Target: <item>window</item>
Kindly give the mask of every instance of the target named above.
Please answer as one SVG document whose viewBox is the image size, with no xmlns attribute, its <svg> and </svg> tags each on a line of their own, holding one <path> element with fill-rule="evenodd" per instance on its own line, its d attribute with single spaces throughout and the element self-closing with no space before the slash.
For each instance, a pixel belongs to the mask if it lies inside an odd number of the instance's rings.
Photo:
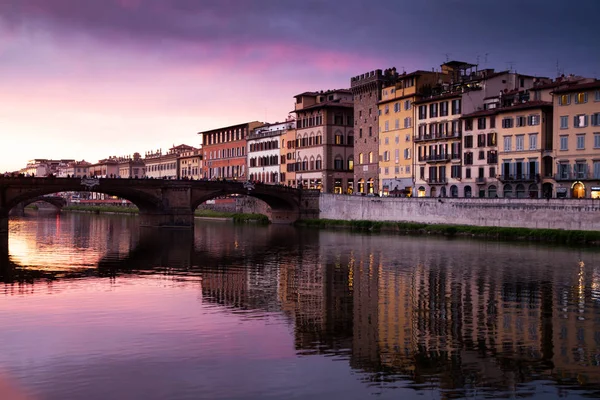
<svg viewBox="0 0 600 400">
<path fill-rule="evenodd" d="M 513 126 L 513 119 L 510 117 L 506 117 L 508 118 L 503 118 L 502 123 L 502 128 L 512 128 Z"/>
<path fill-rule="evenodd" d="M 497 142 L 497 136 L 496 132 L 491 132 L 487 134 L 487 146 L 496 146 Z"/>
<path fill-rule="evenodd" d="M 484 150 L 480 150 L 478 156 L 478 160 L 484 160 L 485 158 L 485 152 Z"/>
<path fill-rule="evenodd" d="M 479 117 L 477 121 L 477 125 L 478 129 L 486 129 L 486 118 L 484 117 Z"/>
<path fill-rule="evenodd" d="M 369 135 L 371 138 L 372 134 L 372 127 L 369 127 Z"/>
<path fill-rule="evenodd" d="M 507 152 L 511 151 L 512 143 L 512 137 L 510 136 L 505 136 L 504 139 L 504 151 Z"/>
<path fill-rule="evenodd" d="M 399 149 L 395 149 L 395 163 L 398 164 L 399 162 Z"/>
<path fill-rule="evenodd" d="M 568 150 L 568 136 L 564 135 L 566 136 L 560 136 L 560 149 L 561 151 L 565 151 Z"/>
<path fill-rule="evenodd" d="M 389 175 L 389 168 L 387 167 L 384 168 L 384 173 L 385 175 Z"/>
<path fill-rule="evenodd" d="M 405 100 L 404 103 L 404 109 L 406 110 L 410 110 L 411 108 L 411 104 L 410 100 Z"/>
<path fill-rule="evenodd" d="M 529 137 L 529 150 L 537 150 L 538 144 L 537 146 L 538 139 L 537 141 L 538 135 L 536 134 L 530 134 Z"/>
<path fill-rule="evenodd" d="M 568 116 L 560 116 L 560 129 L 568 129 Z"/>
<path fill-rule="evenodd" d="M 395 143 L 398 144 L 399 144 L 399 135 L 396 135 L 395 138 Z"/>
<path fill-rule="evenodd" d="M 536 114 L 532 115 L 529 115 L 528 118 L 528 125 L 531 126 L 539 125 L 540 123 L 540 115 Z"/>
<path fill-rule="evenodd" d="M 479 134 L 477 137 L 477 141 L 478 147 L 485 147 L 486 145 L 486 135 L 484 134 Z"/>
<path fill-rule="evenodd" d="M 454 99 L 456 100 L 452 100 L 452 115 L 456 115 L 461 113 L 461 99 Z"/>
<path fill-rule="evenodd" d="M 570 98 L 571 96 L 567 94 L 563 95 L 562 94 L 559 98 L 559 105 L 569 105 L 571 101 Z"/>
<path fill-rule="evenodd" d="M 465 152 L 464 155 L 464 164 L 467 165 L 472 165 L 473 163 L 473 153 L 471 152 Z"/>
<path fill-rule="evenodd" d="M 576 145 L 577 150 L 583 150 L 585 147 L 585 135 L 583 134 L 580 134 L 576 135 Z"/>
<path fill-rule="evenodd" d="M 396 113 L 400 111 L 400 104 L 396 102 L 395 104 L 394 102 L 394 112 L 396 112 Z"/>
<path fill-rule="evenodd" d="M 595 113 L 591 115 L 591 120 L 590 125 L 593 126 L 600 126 L 600 113 Z"/>
<path fill-rule="evenodd" d="M 390 160 L 390 152 L 386 150 L 387 151 L 384 151 L 383 157 L 383 161 L 387 161 L 386 162 Z"/>
<path fill-rule="evenodd" d="M 434 118 L 438 116 L 438 104 L 436 103 L 434 103 L 430 105 L 430 118 Z"/>
<path fill-rule="evenodd" d="M 459 165 L 452 165 L 451 168 L 451 178 L 461 178 L 461 166 Z"/>
<path fill-rule="evenodd" d="M 387 103 L 384 107 L 384 112 L 385 114 L 389 114 L 389 106 Z"/>
<path fill-rule="evenodd" d="M 471 119 L 467 119 L 465 120 L 464 129 L 466 131 L 472 131 L 473 129 L 473 120 Z"/>
<path fill-rule="evenodd" d="M 395 119 L 395 128 L 396 130 L 399 129 L 400 126 L 399 119 Z"/>
<path fill-rule="evenodd" d="M 517 135 L 516 138 L 516 151 L 520 151 L 524 150 L 524 135 Z"/>
<path fill-rule="evenodd" d="M 384 140 L 385 145 L 389 145 L 389 139 L 387 136 Z"/>
<path fill-rule="evenodd" d="M 440 115 L 441 117 L 446 116 L 448 116 L 448 101 L 445 101 L 440 103 Z"/>
<path fill-rule="evenodd" d="M 575 95 L 575 102 L 576 104 L 580 104 L 587 103 L 587 93 L 585 92 L 580 92 Z"/>
<path fill-rule="evenodd" d="M 420 120 L 428 118 L 427 117 L 427 106 L 425 105 L 420 105 L 418 111 L 419 109 L 419 114 L 418 112 L 419 118 Z"/>
<path fill-rule="evenodd" d="M 495 123 L 496 121 L 495 116 L 490 116 L 490 128 L 495 128 Z"/>
<path fill-rule="evenodd" d="M 343 143 L 343 136 L 339 134 L 336 134 L 334 140 L 335 140 L 335 144 L 338 145 L 344 144 Z"/>
<path fill-rule="evenodd" d="M 412 124 L 412 118 L 410 117 L 406 117 L 404 120 L 404 128 L 411 128 Z"/>
<path fill-rule="evenodd" d="M 334 161 L 334 169 L 337 170 L 343 170 L 343 159 L 339 158 L 336 158 Z"/>
<path fill-rule="evenodd" d="M 389 131 L 389 121 L 385 121 L 384 126 L 385 124 L 385 128 L 384 130 L 385 132 Z"/>
<path fill-rule="evenodd" d="M 411 135 L 410 134 L 406 134 L 405 137 L 405 142 L 410 142 Z"/>
<path fill-rule="evenodd" d="M 594 133 L 594 148 L 600 148 L 600 133 Z"/>
<path fill-rule="evenodd" d="M 471 170 L 470 168 L 466 168 L 465 171 L 465 178 L 469 179 L 470 177 L 471 179 Z M 465 189 L 465 195 L 466 193 L 466 187 Z"/>
<path fill-rule="evenodd" d="M 517 116 L 516 119 L 516 127 L 521 127 L 526 126 L 526 118 L 523 116 Z"/>
<path fill-rule="evenodd" d="M 576 128 L 580 128 L 585 127 L 588 125 L 588 116 L 584 114 L 574 115 L 574 122 L 573 126 Z"/>
<path fill-rule="evenodd" d="M 464 148 L 472 148 L 473 146 L 473 136 L 472 136 L 469 135 L 464 137 Z"/>
<path fill-rule="evenodd" d="M 359 128 L 359 138 L 362 138 L 363 135 L 362 128 Z"/>
<path fill-rule="evenodd" d="M 369 156 L 368 154 L 369 158 L 368 159 L 369 163 L 373 163 L 373 152 L 369 152 Z"/>
<path fill-rule="evenodd" d="M 359 153 L 359 165 L 362 165 L 364 160 L 363 153 Z"/>
<path fill-rule="evenodd" d="M 407 160 L 411 158 L 411 153 L 410 149 L 404 149 L 404 159 Z"/>
<path fill-rule="evenodd" d="M 595 101 L 600 101 L 600 90 L 596 90 L 595 93 Z"/>
</svg>

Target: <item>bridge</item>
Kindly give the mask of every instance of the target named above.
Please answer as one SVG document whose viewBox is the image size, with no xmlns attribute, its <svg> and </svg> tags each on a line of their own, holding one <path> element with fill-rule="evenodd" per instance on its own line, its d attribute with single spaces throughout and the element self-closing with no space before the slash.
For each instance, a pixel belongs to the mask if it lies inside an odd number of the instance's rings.
<svg viewBox="0 0 600 400">
<path fill-rule="evenodd" d="M 200 204 L 217 197 L 235 194 L 255 197 L 265 202 L 270 208 L 269 218 L 272 223 L 283 224 L 290 224 L 301 218 L 317 218 L 319 211 L 319 191 L 303 190 L 283 186 L 233 181 L 221 181 L 105 178 L 95 179 L 88 178 L 24 177 L 0 177 L 0 234 L 8 232 L 8 218 L 10 210 L 22 203 L 27 203 L 49 194 L 72 191 L 77 192 L 89 191 L 107 194 L 129 200 L 139 208 L 140 225 L 156 227 L 192 227 L 194 223 L 194 211 Z"/>
<path fill-rule="evenodd" d="M 62 207 L 66 206 L 67 202 L 63 197 L 57 196 L 51 196 L 48 195 L 44 196 L 40 196 L 26 200 L 13 207 L 9 212 L 10 215 L 16 215 L 23 216 L 27 206 L 33 203 L 40 202 L 44 202 L 49 204 L 53 206 L 58 210 L 62 210 Z"/>
</svg>

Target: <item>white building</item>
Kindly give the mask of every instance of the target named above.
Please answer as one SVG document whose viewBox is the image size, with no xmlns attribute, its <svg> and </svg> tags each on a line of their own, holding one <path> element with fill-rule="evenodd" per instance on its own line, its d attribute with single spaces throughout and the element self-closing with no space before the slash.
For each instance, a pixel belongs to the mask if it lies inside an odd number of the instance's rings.
<svg viewBox="0 0 600 400">
<path fill-rule="evenodd" d="M 270 184 L 277 184 L 282 182 L 280 171 L 281 158 L 280 148 L 284 146 L 283 139 L 283 135 L 290 129 L 295 129 L 295 121 L 280 122 L 282 123 L 265 124 L 254 129 L 247 138 L 247 150 L 249 179 L 252 181 L 257 181 Z"/>
</svg>

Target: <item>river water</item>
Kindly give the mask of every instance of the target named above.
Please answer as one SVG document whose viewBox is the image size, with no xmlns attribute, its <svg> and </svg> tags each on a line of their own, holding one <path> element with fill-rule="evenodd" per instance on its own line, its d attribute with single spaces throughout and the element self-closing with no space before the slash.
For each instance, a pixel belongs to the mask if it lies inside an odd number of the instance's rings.
<svg viewBox="0 0 600 400">
<path fill-rule="evenodd" d="M 515 397 L 552 398 L 597 397 L 600 393 L 600 252 L 590 249 L 419 236 L 370 235 L 339 231 L 303 230 L 287 226 L 257 226 L 198 220 L 194 230 L 156 230 L 138 227 L 137 217 L 67 213 L 58 215 L 32 212 L 24 217 L 11 219 L 9 226 L 9 260 L 3 259 L 0 282 L 0 375 L 38 399 L 392 399 Z"/>
</svg>

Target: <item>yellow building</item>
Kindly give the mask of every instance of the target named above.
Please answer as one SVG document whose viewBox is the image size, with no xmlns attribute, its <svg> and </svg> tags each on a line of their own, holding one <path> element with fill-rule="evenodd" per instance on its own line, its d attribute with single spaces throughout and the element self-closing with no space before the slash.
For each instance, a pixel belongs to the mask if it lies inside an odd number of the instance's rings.
<svg viewBox="0 0 600 400">
<path fill-rule="evenodd" d="M 414 115 L 413 102 L 420 98 L 420 94 L 424 86 L 432 86 L 438 83 L 439 73 L 423 71 L 416 71 L 408 74 L 399 75 L 396 81 L 383 87 L 379 104 L 379 181 L 381 185 L 380 195 L 392 195 L 396 196 L 403 195 L 412 196 L 413 178 L 413 139 Z"/>
<path fill-rule="evenodd" d="M 498 138 L 499 142 L 498 161 L 499 168 L 498 179 L 502 186 L 498 196 L 508 198 L 538 198 L 542 196 L 541 183 L 541 176 L 546 174 L 547 165 L 542 164 L 542 157 L 544 153 L 552 148 L 552 132 L 553 118 L 552 103 L 543 101 L 531 101 L 498 109 L 496 124 L 498 128 Z"/>
<path fill-rule="evenodd" d="M 600 198 L 600 80 L 595 80 L 590 82 L 568 85 L 553 91 L 554 119 L 554 132 L 553 136 L 556 167 L 554 179 L 556 183 L 554 192 L 557 197 L 584 198 Z"/>
<path fill-rule="evenodd" d="M 179 154 L 178 159 L 179 172 L 178 176 L 183 179 L 191 179 L 195 180 L 203 178 L 202 172 L 203 170 L 202 166 L 203 160 L 203 152 L 201 148 L 199 149 L 191 147 L 193 148 L 186 150 Z"/>
</svg>

